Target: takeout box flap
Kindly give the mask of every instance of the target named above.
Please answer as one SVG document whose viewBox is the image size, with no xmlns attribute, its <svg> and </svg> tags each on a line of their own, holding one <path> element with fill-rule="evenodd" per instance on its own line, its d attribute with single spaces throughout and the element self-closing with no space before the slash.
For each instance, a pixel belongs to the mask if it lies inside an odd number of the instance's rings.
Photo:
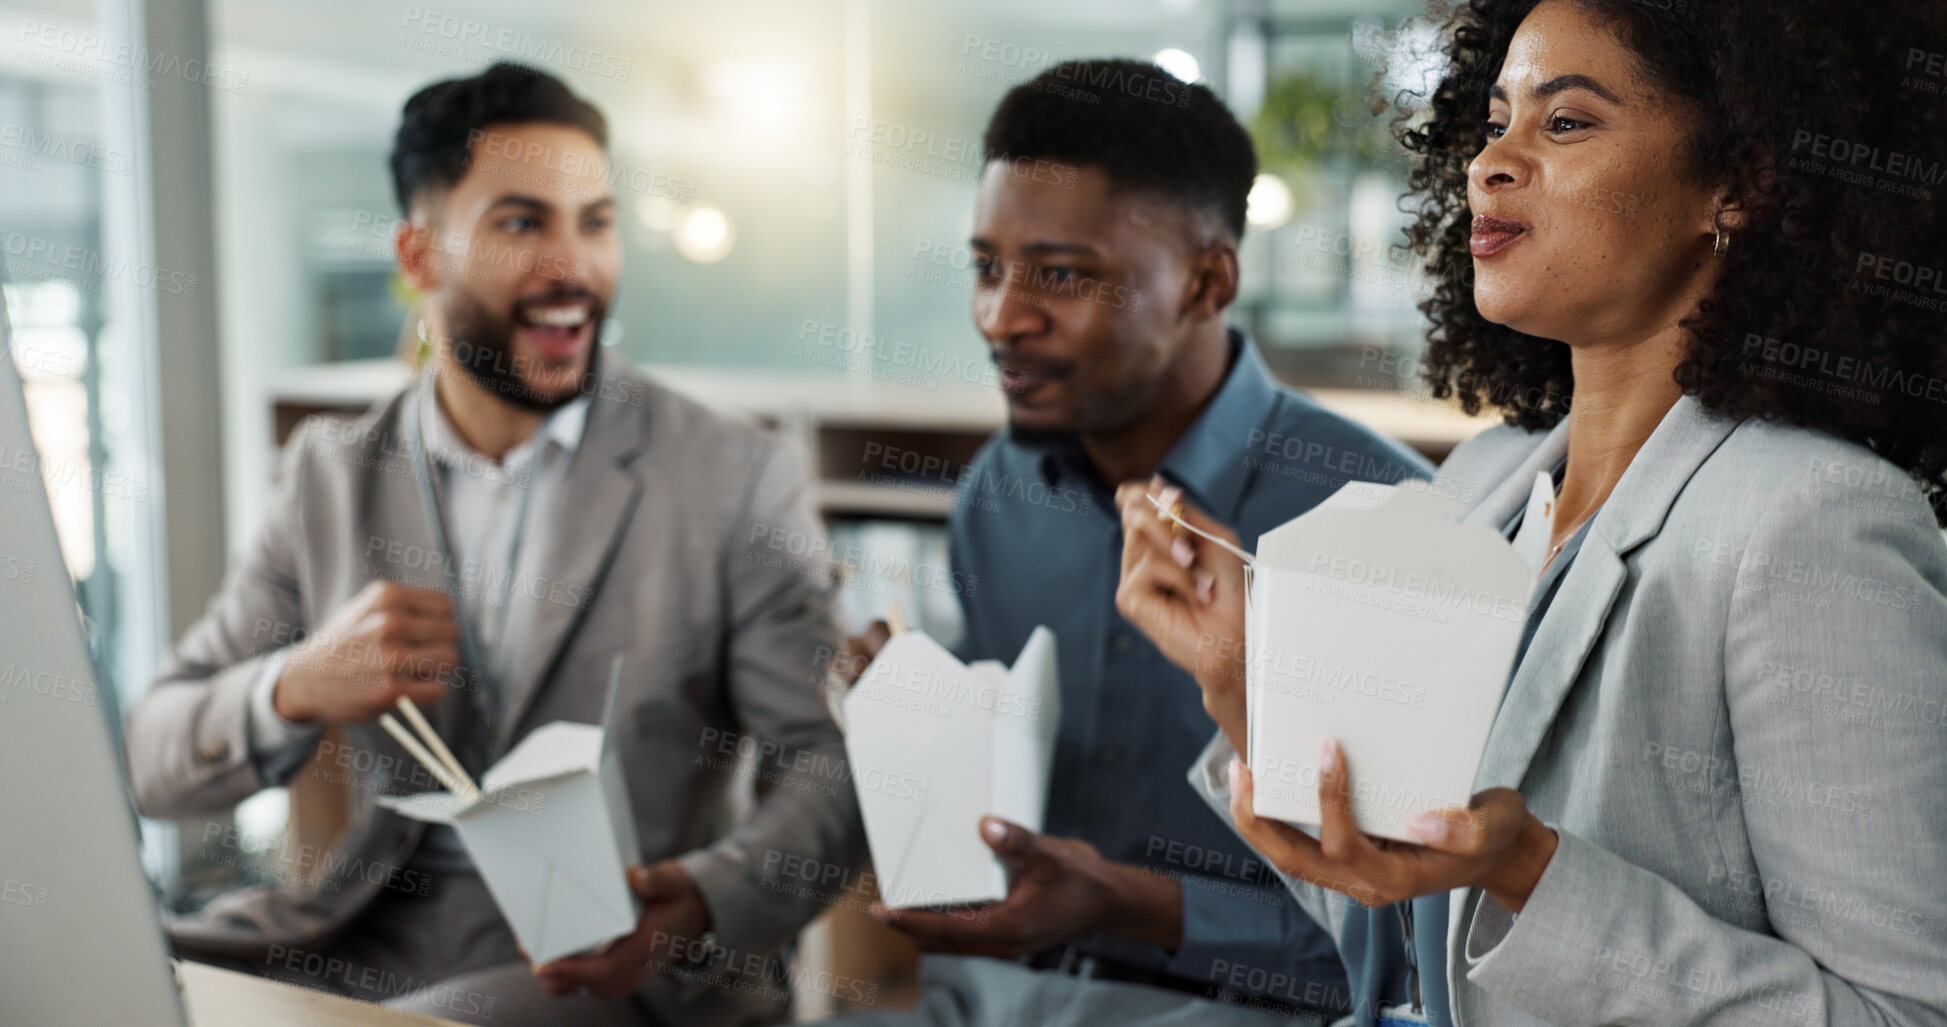
<svg viewBox="0 0 1947 1027">
<path fill-rule="evenodd" d="M 597 769 L 601 755 L 603 730 L 594 725 L 557 721 L 539 727 L 524 737 L 518 745 L 483 775 L 480 783 L 483 793 L 489 795 L 516 786 L 527 785 L 566 774 Z"/>
<path fill-rule="evenodd" d="M 960 662 L 952 653 L 922 631 L 912 630 L 897 634 L 884 645 L 845 697 L 844 706 L 848 735 L 861 734 L 871 736 L 889 729 L 898 731 L 936 726 L 941 719 L 907 705 L 886 701 L 887 696 L 898 695 L 906 682 L 921 681 L 929 690 L 948 697 L 965 691 L 959 684 L 978 677 L 976 670 Z"/>
<path fill-rule="evenodd" d="M 1499 595 L 1524 598 L 1533 582 L 1532 568 L 1499 531 L 1484 525 L 1461 523 L 1454 518 L 1465 506 L 1452 494 L 1428 488 L 1421 482 L 1391 486 L 1353 481 L 1309 511 L 1259 537 L 1252 584 L 1271 570 L 1310 572 L 1318 569 L 1319 560 L 1333 557 L 1357 557 L 1382 560 L 1387 567 L 1403 571 L 1417 567 L 1438 578 L 1461 579 Z"/>
<path fill-rule="evenodd" d="M 1004 681 L 994 714 L 993 813 L 1037 832 L 1042 831 L 1060 709 L 1057 652 L 1054 633 L 1044 626 L 1036 626 Z"/>
<path fill-rule="evenodd" d="M 612 660 L 600 722 L 601 737 L 597 757 L 598 762 L 616 753 L 620 741 L 621 699 L 621 675 L 624 657 L 618 653 Z"/>
<path fill-rule="evenodd" d="M 474 804 L 448 792 L 440 791 L 420 793 L 406 796 L 379 796 L 376 801 L 379 806 L 411 819 L 430 823 L 451 825 Z"/>
<path fill-rule="evenodd" d="M 1058 703 L 1058 694 L 1047 685 L 1056 680 L 1058 666 L 1055 634 L 1043 624 L 1033 630 L 1008 674 L 1009 687 L 1037 696 L 1044 692 L 1048 693 L 1047 699 Z M 1046 710 L 1049 705 L 1045 701 L 1041 708 Z"/>
<path fill-rule="evenodd" d="M 561 775 L 581 771 L 594 772 L 618 744 L 618 730 L 622 657 L 612 659 L 599 725 L 563 721 L 552 722 L 532 731 L 481 777 L 480 790 L 488 795 L 516 785 L 527 785 Z"/>
</svg>

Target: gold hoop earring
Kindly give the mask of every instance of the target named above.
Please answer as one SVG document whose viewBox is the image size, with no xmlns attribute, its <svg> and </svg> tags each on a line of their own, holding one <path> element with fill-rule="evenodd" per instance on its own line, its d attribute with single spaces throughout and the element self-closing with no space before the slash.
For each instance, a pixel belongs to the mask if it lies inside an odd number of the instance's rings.
<svg viewBox="0 0 1947 1027">
<path fill-rule="evenodd" d="M 1713 251 L 1716 256 L 1721 257 L 1727 253 L 1730 245 L 1730 237 L 1728 232 L 1721 226 L 1716 229 Z"/>
</svg>

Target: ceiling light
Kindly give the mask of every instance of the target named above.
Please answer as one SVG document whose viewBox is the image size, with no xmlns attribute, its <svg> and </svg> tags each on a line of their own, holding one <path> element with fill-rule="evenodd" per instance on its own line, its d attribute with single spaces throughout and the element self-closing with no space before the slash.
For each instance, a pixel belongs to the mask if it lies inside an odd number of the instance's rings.
<svg viewBox="0 0 1947 1027">
<path fill-rule="evenodd" d="M 1157 52 L 1152 59 L 1153 63 L 1183 82 L 1194 83 L 1201 78 L 1200 63 L 1193 55 L 1181 49 L 1171 47 Z"/>
<path fill-rule="evenodd" d="M 712 264 L 722 260 L 731 252 L 735 241 L 734 227 L 727 215 L 714 207 L 702 206 L 692 211 L 682 219 L 675 231 L 673 239 L 675 247 L 684 258 L 699 264 Z"/>
<path fill-rule="evenodd" d="M 1289 221 L 1294 212 L 1295 202 L 1289 186 L 1277 174 L 1261 173 L 1255 179 L 1247 198 L 1247 221 L 1250 225 L 1262 228 L 1276 228 Z"/>
</svg>

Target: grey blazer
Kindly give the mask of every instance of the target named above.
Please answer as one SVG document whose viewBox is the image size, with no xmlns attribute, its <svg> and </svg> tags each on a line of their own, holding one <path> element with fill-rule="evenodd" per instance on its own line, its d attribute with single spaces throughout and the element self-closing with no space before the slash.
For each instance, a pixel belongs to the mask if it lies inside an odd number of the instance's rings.
<svg viewBox="0 0 1947 1027">
<path fill-rule="evenodd" d="M 1558 850 L 1519 917 L 1474 888 L 1454 892 L 1447 969 L 1455 1022 L 1465 1025 L 1947 1023 L 1947 545 L 1911 479 L 1864 448 L 1800 428 L 1713 417 L 1687 396 L 1669 411 L 1599 512 L 1510 685 L 1486 748 L 1476 787 L 1514 786 L 1561 838 Z M 1536 474 L 1566 454 L 1567 424 L 1541 434 L 1497 426 L 1455 450 L 1440 474 L 1483 485 L 1465 521 L 1499 527 L 1525 502 Z M 1230 753 L 1220 736 L 1190 776 L 1214 807 L 1228 814 L 1221 770 Z M 1348 899 L 1288 880 L 1310 912 L 1336 931 Z"/>
<path fill-rule="evenodd" d="M 598 722 L 611 657 L 625 655 L 622 749 L 643 862 L 680 857 L 709 903 L 719 942 L 753 966 L 792 937 L 820 908 L 811 891 L 780 879 L 781 853 L 815 866 L 851 866 L 863 853 L 841 737 L 823 710 L 818 672 L 836 636 L 830 578 L 819 561 L 790 555 L 826 552 L 799 457 L 775 436 L 719 416 L 611 358 L 562 488 L 549 546 L 547 596 L 531 626 L 524 669 L 508 686 L 502 733 L 510 743 L 552 720 Z M 138 807 L 146 816 L 173 817 L 220 812 L 267 786 L 249 753 L 247 700 L 264 655 L 300 636 L 375 576 L 440 588 L 438 565 L 371 554 L 429 552 L 433 543 L 401 424 L 416 413 L 417 389 L 409 388 L 351 424 L 309 421 L 287 446 L 277 490 L 259 535 L 127 721 L 127 751 Z M 437 787 L 386 734 L 367 724 L 318 768 L 350 780 L 350 825 L 327 854 L 305 854 L 291 881 L 227 896 L 188 944 L 246 955 L 270 944 L 309 947 L 329 940 L 398 877 L 422 836 L 422 825 L 375 807 L 375 796 Z M 717 988 L 718 1001 L 747 1007 L 777 988 Z M 427 710 L 441 733 L 451 732 L 456 703 L 442 702 Z M 697 1021 L 690 1022 L 742 1021 L 727 1008 Z M 787 538 L 794 545 L 775 550 L 760 541 Z M 739 813 L 755 780 L 756 806 Z M 756 756 L 740 770 L 737 752 Z"/>
</svg>

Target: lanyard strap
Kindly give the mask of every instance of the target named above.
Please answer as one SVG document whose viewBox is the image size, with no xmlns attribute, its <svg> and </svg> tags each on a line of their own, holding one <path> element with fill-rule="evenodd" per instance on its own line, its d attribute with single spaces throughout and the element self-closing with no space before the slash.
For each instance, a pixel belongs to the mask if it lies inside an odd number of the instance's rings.
<svg viewBox="0 0 1947 1027">
<path fill-rule="evenodd" d="M 453 601 L 461 658 L 467 671 L 475 723 L 469 724 L 461 745 L 468 770 L 478 775 L 495 749 L 498 695 L 488 672 L 486 642 L 473 623 L 463 599 L 464 587 L 447 531 L 436 484 L 437 469 L 429 451 L 425 426 L 428 404 L 438 402 L 430 369 L 410 428 L 409 444 L 418 456 L 417 478 L 431 536 L 440 561 L 447 590 Z M 508 611 L 531 508 L 533 479 L 531 472 L 523 485 L 504 577 L 491 601 L 501 612 L 500 626 L 503 643 Z"/>
<path fill-rule="evenodd" d="M 1404 937 L 1408 976 L 1409 998 L 1413 1012 L 1420 1013 L 1424 1012 L 1416 947 L 1414 937 L 1413 899 L 1407 899 L 1400 904 L 1399 917 Z"/>
</svg>

